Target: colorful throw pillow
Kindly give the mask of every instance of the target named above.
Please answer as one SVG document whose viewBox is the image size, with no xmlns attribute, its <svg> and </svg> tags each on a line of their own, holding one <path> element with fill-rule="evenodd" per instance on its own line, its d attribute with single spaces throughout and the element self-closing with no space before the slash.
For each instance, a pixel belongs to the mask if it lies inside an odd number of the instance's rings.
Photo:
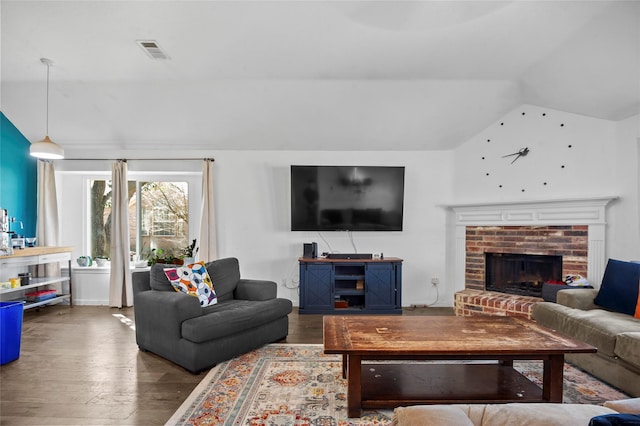
<svg viewBox="0 0 640 426">
<path fill-rule="evenodd" d="M 603 307 L 612 311 L 628 314 L 633 316 L 636 311 L 639 293 L 640 269 L 640 263 L 628 262 L 613 259 L 609 259 L 604 274 L 600 289 L 594 301 L 595 304 Z"/>
<path fill-rule="evenodd" d="M 176 268 L 165 268 L 164 271 L 172 286 L 176 292 L 182 292 L 198 298 L 202 307 L 213 305 L 217 303 L 217 299 L 213 284 L 203 262 L 199 262 Z"/>
</svg>

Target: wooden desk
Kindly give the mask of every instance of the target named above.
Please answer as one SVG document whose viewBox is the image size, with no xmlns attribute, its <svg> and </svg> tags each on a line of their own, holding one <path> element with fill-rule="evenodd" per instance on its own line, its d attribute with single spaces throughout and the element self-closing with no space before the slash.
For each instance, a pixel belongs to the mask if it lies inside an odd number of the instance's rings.
<svg viewBox="0 0 640 426">
<path fill-rule="evenodd" d="M 564 354 L 597 352 L 595 347 L 558 334 L 526 319 L 494 316 L 453 317 L 449 316 L 402 317 L 392 316 L 324 316 L 323 321 L 323 341 L 325 354 L 343 354 L 343 373 L 348 381 L 348 417 L 359 417 L 361 408 L 391 408 L 403 405 L 474 402 L 480 403 L 533 402 L 562 402 Z M 513 360 L 543 360 L 544 369 L 542 390 L 513 369 Z M 409 363 L 387 362 L 397 360 L 417 360 Z M 456 360 L 443 364 L 442 360 Z"/>
</svg>

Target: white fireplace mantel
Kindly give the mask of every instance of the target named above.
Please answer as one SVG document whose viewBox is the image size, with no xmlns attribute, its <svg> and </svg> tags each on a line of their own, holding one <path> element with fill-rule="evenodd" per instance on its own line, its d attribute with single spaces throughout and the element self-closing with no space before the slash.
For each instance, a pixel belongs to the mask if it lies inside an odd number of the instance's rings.
<svg viewBox="0 0 640 426">
<path fill-rule="evenodd" d="M 447 206 L 455 215 L 455 231 L 454 278 L 455 292 L 464 289 L 466 253 L 466 226 L 543 226 L 588 225 L 588 264 L 587 279 L 596 287 L 600 285 L 606 264 L 605 244 L 606 222 L 606 205 L 619 197 L 613 196 L 595 198 L 499 203 L 460 204 Z"/>
</svg>

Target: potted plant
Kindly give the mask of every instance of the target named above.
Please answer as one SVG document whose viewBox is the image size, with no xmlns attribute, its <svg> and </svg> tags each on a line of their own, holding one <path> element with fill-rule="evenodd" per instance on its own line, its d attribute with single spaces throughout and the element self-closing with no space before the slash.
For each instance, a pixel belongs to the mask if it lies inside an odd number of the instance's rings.
<svg viewBox="0 0 640 426">
<path fill-rule="evenodd" d="M 194 255 L 197 253 L 198 249 L 196 246 L 196 239 L 193 239 L 192 243 L 184 248 L 182 250 L 182 256 L 183 264 L 191 264 L 195 262 Z"/>
<path fill-rule="evenodd" d="M 150 252 L 148 259 L 148 265 L 151 266 L 157 263 L 164 264 L 172 264 L 181 265 L 183 260 L 173 255 L 171 249 L 163 249 L 159 248 L 157 249 L 153 248 Z"/>
<path fill-rule="evenodd" d="M 152 248 L 149 254 L 148 261 L 148 266 L 152 266 L 157 263 L 165 263 L 164 260 L 164 249 L 160 249 Z"/>
<path fill-rule="evenodd" d="M 109 261 L 109 258 L 105 256 L 96 256 L 94 259 L 98 267 L 102 267 L 107 266 L 107 262 Z"/>
</svg>

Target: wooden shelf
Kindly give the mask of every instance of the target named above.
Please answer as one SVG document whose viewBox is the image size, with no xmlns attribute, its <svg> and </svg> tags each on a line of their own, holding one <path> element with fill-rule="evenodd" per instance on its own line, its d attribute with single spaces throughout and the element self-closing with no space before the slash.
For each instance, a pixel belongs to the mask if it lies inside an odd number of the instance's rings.
<svg viewBox="0 0 640 426">
<path fill-rule="evenodd" d="M 382 259 L 338 259 L 322 257 L 314 258 L 306 258 L 302 257 L 298 259 L 300 263 L 332 263 L 336 264 L 361 263 L 374 263 L 397 262 L 402 262 L 403 259 L 395 257 L 385 257 Z"/>
<path fill-rule="evenodd" d="M 68 275 L 57 277 L 39 277 L 30 279 L 30 284 L 22 286 L 0 290 L 0 300 L 7 301 L 17 301 L 24 302 L 23 309 L 26 310 L 46 305 L 56 304 L 68 300 L 71 306 L 73 302 L 72 293 L 73 289 L 71 275 L 71 257 L 72 247 L 33 247 L 13 251 L 13 255 L 0 256 L 0 280 L 5 281 L 10 277 L 15 276 L 20 272 L 26 272 L 29 267 L 46 264 L 63 262 L 67 264 Z M 64 293 L 64 287 L 62 293 L 53 298 L 34 302 L 26 301 L 26 292 L 40 288 L 44 289 L 51 285 L 68 283 L 68 293 Z"/>
<path fill-rule="evenodd" d="M 45 305 L 50 305 L 59 303 L 66 300 L 70 300 L 71 295 L 67 294 L 63 294 L 54 298 L 36 302 L 28 302 L 28 301 L 24 304 L 23 309 L 26 310 L 34 308 Z"/>
<path fill-rule="evenodd" d="M 365 275 L 364 274 L 360 275 L 352 274 L 354 275 L 342 275 L 336 274 L 335 276 L 335 280 L 355 280 L 364 279 L 365 277 Z"/>
<path fill-rule="evenodd" d="M 24 300 L 23 298 L 4 300 L 7 302 L 23 302 L 23 310 L 27 310 L 41 306 L 47 305 L 51 305 L 59 303 L 70 299 L 72 295 L 66 294 L 58 295 L 56 297 L 44 300 L 33 302 Z"/>
<path fill-rule="evenodd" d="M 31 280 L 32 284 L 27 285 L 13 288 L 5 289 L 0 290 L 0 295 L 15 292 L 41 287 L 46 285 L 60 283 L 65 282 L 70 280 L 70 277 L 61 277 L 39 278 L 32 278 Z"/>
<path fill-rule="evenodd" d="M 410 400 L 413 404 L 447 404 L 468 401 L 479 403 L 533 402 L 542 400 L 542 389 L 511 367 L 494 364 L 367 364 L 362 362 L 362 408 L 379 407 L 395 407 Z"/>
<path fill-rule="evenodd" d="M 363 295 L 365 294 L 364 289 L 352 289 L 340 288 L 336 287 L 334 293 L 337 296 L 358 296 Z"/>
<path fill-rule="evenodd" d="M 61 247 L 36 246 L 38 247 L 29 247 L 22 249 L 15 249 L 13 254 L 9 255 L 0 256 L 0 260 L 5 259 L 22 257 L 54 254 L 61 253 L 70 253 L 73 251 L 73 247 L 59 246 Z"/>
</svg>

